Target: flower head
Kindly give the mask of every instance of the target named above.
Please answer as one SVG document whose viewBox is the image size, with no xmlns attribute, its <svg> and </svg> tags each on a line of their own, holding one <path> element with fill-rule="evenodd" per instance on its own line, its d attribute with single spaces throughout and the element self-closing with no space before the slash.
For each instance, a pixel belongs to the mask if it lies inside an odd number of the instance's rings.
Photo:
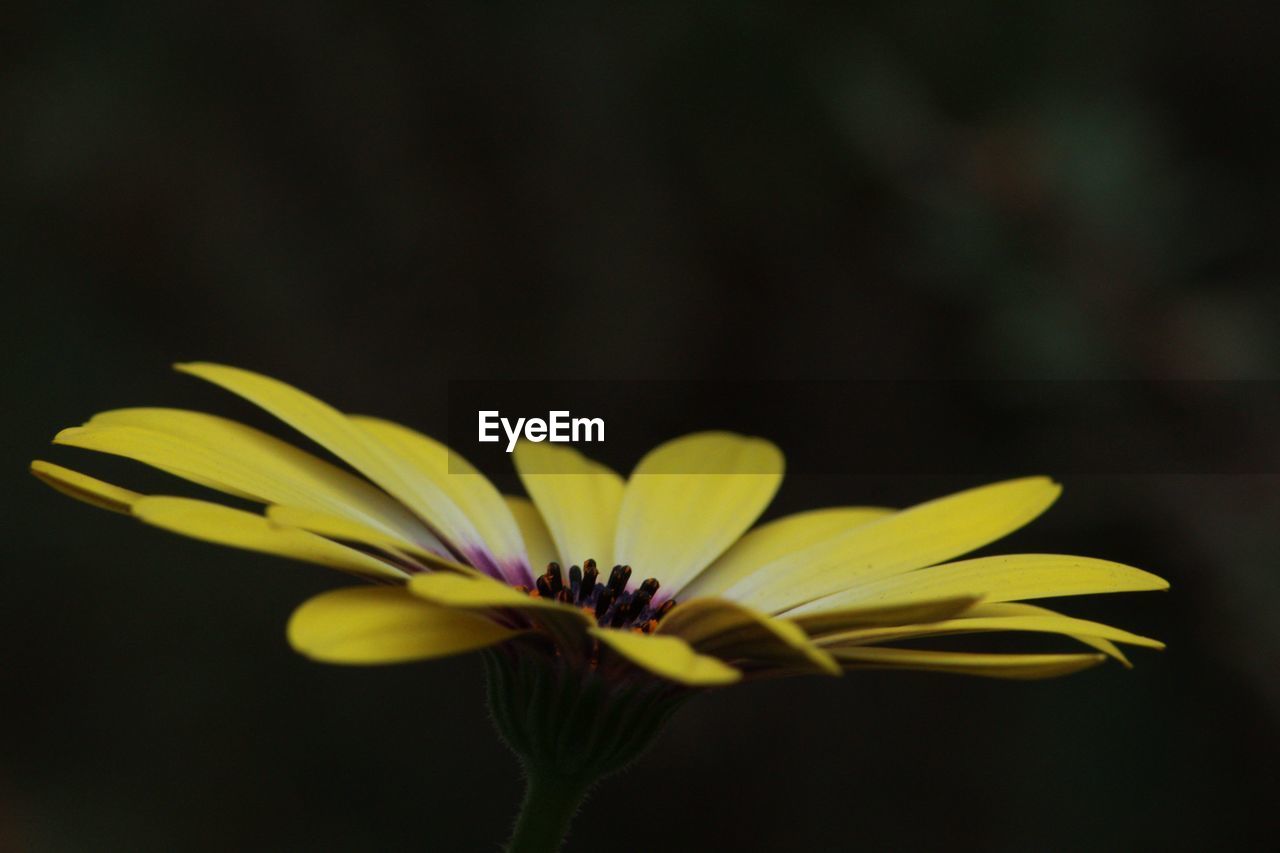
<svg viewBox="0 0 1280 853">
<path fill-rule="evenodd" d="M 1031 477 L 990 484 L 900 510 L 858 506 L 818 509 L 754 526 L 783 479 L 783 455 L 771 442 L 724 432 L 696 433 L 667 442 L 646 455 L 627 479 L 570 448 L 521 443 L 513 459 L 530 498 L 501 495 L 486 478 L 438 441 L 382 419 L 346 415 L 284 383 L 244 370 L 199 362 L 178 367 L 264 408 L 351 467 L 340 467 L 256 429 L 212 415 L 175 409 L 141 408 L 108 411 L 57 435 L 54 443 L 127 457 L 215 491 L 266 506 L 262 514 L 193 498 L 144 495 L 41 460 L 31 465 L 38 478 L 74 497 L 196 539 L 322 564 L 371 582 L 318 595 L 300 606 L 289 622 L 288 637 L 295 650 L 320 661 L 354 664 L 394 663 L 490 648 L 509 679 L 519 680 L 519 662 L 532 660 L 660 696 L 752 678 L 870 668 L 915 669 L 1010 678 L 1038 678 L 1070 673 L 1112 658 L 1128 665 L 1116 643 L 1161 648 L 1160 642 L 1032 604 L 1030 599 L 1167 588 L 1165 580 L 1137 568 L 1086 557 L 1034 553 L 957 559 L 1022 527 L 1052 504 L 1061 488 L 1046 477 Z M 1062 637 L 1089 649 L 1050 654 L 970 652 L 900 644 L 922 638 L 989 632 L 1034 632 Z"/>
</svg>

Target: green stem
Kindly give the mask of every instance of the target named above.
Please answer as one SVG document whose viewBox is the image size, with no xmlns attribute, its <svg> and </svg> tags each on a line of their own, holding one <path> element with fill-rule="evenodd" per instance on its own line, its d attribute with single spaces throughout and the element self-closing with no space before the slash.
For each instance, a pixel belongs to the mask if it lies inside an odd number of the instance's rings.
<svg viewBox="0 0 1280 853">
<path fill-rule="evenodd" d="M 593 666 L 571 664 L 535 646 L 512 645 L 486 653 L 488 697 L 494 725 L 525 768 L 527 787 L 525 797 L 507 848 L 508 853 L 554 853 L 560 849 L 571 821 L 589 789 L 599 780 L 626 767 L 643 752 L 687 693 L 676 691 L 659 682 L 604 678 Z"/>
<path fill-rule="evenodd" d="M 506 848 L 508 853 L 555 853 L 560 849 L 571 822 L 585 796 L 589 783 L 585 784 L 580 780 L 571 780 L 528 769 L 525 796 L 511 837 Z"/>
</svg>

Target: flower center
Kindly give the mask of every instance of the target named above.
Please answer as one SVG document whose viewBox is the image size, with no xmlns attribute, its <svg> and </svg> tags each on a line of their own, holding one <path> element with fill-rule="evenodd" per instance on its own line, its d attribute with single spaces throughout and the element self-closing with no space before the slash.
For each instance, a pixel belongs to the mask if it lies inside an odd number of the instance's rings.
<svg viewBox="0 0 1280 853">
<path fill-rule="evenodd" d="M 601 627 L 624 628 L 628 627 L 649 634 L 657 627 L 658 623 L 676 604 L 675 599 L 669 599 L 656 608 L 651 603 L 661 584 L 654 578 L 645 579 L 635 590 L 628 592 L 625 588 L 633 570 L 627 565 L 614 565 L 606 582 L 601 582 L 595 560 L 587 558 L 582 566 L 574 565 L 570 567 L 566 584 L 560 565 L 554 561 L 548 564 L 546 572 L 537 578 L 535 589 L 527 591 L 531 596 L 554 600 L 579 606 L 591 612 Z"/>
</svg>

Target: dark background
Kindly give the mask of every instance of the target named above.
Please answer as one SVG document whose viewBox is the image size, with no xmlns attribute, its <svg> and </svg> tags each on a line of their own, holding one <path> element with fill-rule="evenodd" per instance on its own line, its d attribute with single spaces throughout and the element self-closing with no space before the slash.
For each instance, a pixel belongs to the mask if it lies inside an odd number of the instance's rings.
<svg viewBox="0 0 1280 853">
<path fill-rule="evenodd" d="M 215 359 L 275 374 L 352 411 L 379 413 L 441 436 L 449 379 L 1122 379 L 1269 380 L 1279 378 L 1277 28 L 1258 3 L 1062 3 L 650 4 L 635 8 L 491 3 L 386 9 L 367 4 L 136 3 L 18 4 L 0 30 L 0 271 L 4 305 L 4 576 L 0 608 L 0 849 L 40 851 L 303 850 L 493 850 L 504 837 L 521 786 L 514 764 L 487 727 L 479 662 L 471 657 L 386 670 L 311 665 L 285 648 L 282 625 L 295 604 L 342 580 L 316 569 L 185 541 L 67 501 L 25 475 L 37 455 L 152 489 L 166 482 L 136 467 L 46 448 L 52 433 L 104 409 L 138 404 L 185 405 L 267 423 L 242 403 L 167 369 L 175 359 Z M 1166 639 L 1170 649 L 1059 681 L 1025 684 L 893 673 L 748 685 L 693 702 L 639 766 L 603 787 L 579 820 L 569 850 L 1184 849 L 1267 846 L 1275 840 L 1280 711 L 1280 585 L 1277 477 L 1171 461 L 1168 470 L 1059 472 L 1067 492 L 1051 514 L 1001 547 L 1088 554 L 1138 564 L 1172 580 L 1172 592 L 1066 603 L 1065 609 Z M 907 504 L 976 481 L 955 471 L 804 474 L 787 480 L 770 515 L 833 503 Z M 639 448 L 667 438 L 668 415 L 637 408 L 599 455 L 625 471 Z M 836 395 L 803 455 L 870 417 L 855 395 Z M 1275 472 L 1274 432 L 1214 438 L 1232 458 Z M 1015 459 L 1038 429 L 999 418 L 962 427 L 1005 430 Z M 678 404 L 691 426 L 712 424 L 695 396 Z M 1148 426 L 1154 447 L 1173 439 L 1157 418 Z M 931 428 L 956 442 L 945 415 Z"/>
</svg>

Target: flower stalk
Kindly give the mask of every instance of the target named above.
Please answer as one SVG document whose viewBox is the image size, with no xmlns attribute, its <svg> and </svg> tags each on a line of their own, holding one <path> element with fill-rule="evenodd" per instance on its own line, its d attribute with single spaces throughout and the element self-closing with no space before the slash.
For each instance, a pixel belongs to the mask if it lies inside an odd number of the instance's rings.
<svg viewBox="0 0 1280 853">
<path fill-rule="evenodd" d="M 586 787 L 580 779 L 561 779 L 526 770 L 526 790 L 511 837 L 506 847 L 507 853 L 547 853 L 560 850 L 571 823 L 586 795 Z"/>
<path fill-rule="evenodd" d="M 690 691 L 649 679 L 620 679 L 601 675 L 595 668 L 572 666 L 537 645 L 516 642 L 485 653 L 489 705 L 496 729 L 521 762 L 528 787 L 507 849 L 509 853 L 549 853 L 559 850 L 572 820 L 586 796 L 599 780 L 626 767 L 645 751 Z"/>
</svg>

